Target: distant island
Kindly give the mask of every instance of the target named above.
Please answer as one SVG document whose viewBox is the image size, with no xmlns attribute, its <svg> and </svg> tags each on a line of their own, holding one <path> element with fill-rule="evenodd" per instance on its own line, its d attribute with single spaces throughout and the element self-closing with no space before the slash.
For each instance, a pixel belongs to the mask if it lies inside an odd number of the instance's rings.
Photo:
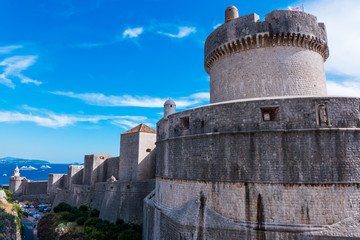
<svg viewBox="0 0 360 240">
<path fill-rule="evenodd" d="M 43 160 L 25 159 L 18 158 L 12 157 L 6 157 L 4 158 L 0 158 L 0 164 L 49 164 L 50 162 Z"/>
</svg>

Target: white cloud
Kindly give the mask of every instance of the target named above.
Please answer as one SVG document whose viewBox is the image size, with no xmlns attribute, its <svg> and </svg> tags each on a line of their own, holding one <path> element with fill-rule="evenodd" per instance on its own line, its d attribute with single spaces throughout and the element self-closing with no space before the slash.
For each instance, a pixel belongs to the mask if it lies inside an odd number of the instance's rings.
<svg viewBox="0 0 360 240">
<path fill-rule="evenodd" d="M 355 77 L 360 81 L 360 68 L 358 59 L 360 55 L 360 46 L 359 48 L 360 33 L 359 29 L 360 23 L 360 1 L 356 0 L 345 0 L 341 1 L 335 0 L 317 0 L 315 1 L 308 1 L 304 3 L 305 11 L 317 16 L 319 22 L 324 22 L 327 30 L 328 40 L 330 54 L 329 58 L 325 64 L 325 68 L 327 72 L 339 75 L 347 75 Z"/>
<path fill-rule="evenodd" d="M 213 29 L 216 29 L 222 25 L 223 24 L 219 23 L 214 26 L 213 25 Z"/>
<path fill-rule="evenodd" d="M 191 33 L 195 33 L 196 32 L 196 28 L 194 27 L 181 26 L 180 28 L 179 26 L 179 30 L 177 34 L 174 34 L 162 32 L 157 32 L 160 34 L 161 34 L 174 38 L 182 38 L 187 36 L 191 34 Z"/>
<path fill-rule="evenodd" d="M 35 80 L 32 79 L 21 74 L 21 72 L 25 70 L 36 62 L 37 56 L 27 55 L 29 56 L 15 56 L 7 58 L 0 62 L 0 66 L 5 66 L 4 71 L 4 72 L 0 74 L 0 84 L 2 84 L 12 88 L 15 88 L 15 84 L 13 83 L 12 78 L 15 77 L 20 79 L 22 83 L 33 83 L 39 86 L 42 82 Z"/>
<path fill-rule="evenodd" d="M 132 96 L 128 95 L 118 96 L 111 95 L 107 96 L 101 93 L 79 93 L 55 91 L 50 93 L 69 97 L 79 99 L 90 105 L 103 106 L 127 106 L 138 107 L 159 108 L 163 107 L 166 98 L 162 98 L 145 96 Z M 209 99 L 209 93 L 201 93 L 203 92 L 193 94 L 187 97 L 182 97 L 174 100 L 178 108 L 184 108 L 208 101 Z"/>
<path fill-rule="evenodd" d="M 360 97 L 360 82 L 349 81 L 345 81 L 341 83 L 336 82 L 332 81 L 327 81 L 327 87 L 328 95 L 333 96 L 343 96 Z"/>
<path fill-rule="evenodd" d="M 130 28 L 126 29 L 123 33 L 123 38 L 135 38 L 139 36 L 143 31 L 143 28 L 141 27 L 137 28 Z"/>
<path fill-rule="evenodd" d="M 40 81 L 31 79 L 25 76 L 21 75 L 22 76 L 21 80 L 21 84 L 22 83 L 28 84 L 26 83 L 32 83 L 36 85 L 40 85 L 43 83 Z"/>
<path fill-rule="evenodd" d="M 6 46 L 0 47 L 0 54 L 7 54 L 13 52 L 11 51 L 24 47 L 21 45 L 8 45 L 10 46 Z"/>
<path fill-rule="evenodd" d="M 135 126 L 146 120 L 148 118 L 141 116 L 105 116 L 103 115 L 85 116 L 62 114 L 56 114 L 47 110 L 32 108 L 24 105 L 24 109 L 28 111 L 28 113 L 23 113 L 15 111 L 0 111 L 0 122 L 31 122 L 35 123 L 39 126 L 54 128 L 60 127 L 71 126 L 77 123 L 84 122 L 97 124 L 101 121 L 118 121 L 120 122 L 113 122 L 113 123 L 126 129 L 130 126 Z M 128 124 L 125 124 L 121 121 L 124 121 Z"/>
</svg>

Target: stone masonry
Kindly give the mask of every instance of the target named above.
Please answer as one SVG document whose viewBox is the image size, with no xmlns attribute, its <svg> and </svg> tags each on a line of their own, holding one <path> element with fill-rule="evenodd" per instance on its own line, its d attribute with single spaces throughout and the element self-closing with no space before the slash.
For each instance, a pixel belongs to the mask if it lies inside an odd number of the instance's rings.
<svg viewBox="0 0 360 240">
<path fill-rule="evenodd" d="M 324 23 L 318 23 L 316 17 L 303 12 L 283 11 L 276 10 L 266 15 L 262 23 L 256 13 L 238 17 L 237 9 L 232 6 L 225 10 L 225 23 L 210 34 L 205 43 L 205 69 L 210 75 L 210 105 L 170 114 L 157 122 L 156 163 L 156 188 L 144 200 L 143 240 L 176 239 L 182 240 L 249 239 L 263 240 L 268 239 L 360 239 L 359 220 L 360 196 L 360 98 L 327 97 L 323 64 L 329 55 Z"/>
<path fill-rule="evenodd" d="M 31 181 L 19 175 L 19 168 L 15 169 L 14 175 L 10 179 L 10 189 L 18 200 L 38 200 L 44 202 L 52 202 L 54 206 L 61 202 L 66 202 L 74 206 L 86 205 L 86 206 L 100 210 L 100 217 L 114 222 L 119 218 L 130 223 L 142 223 L 142 212 L 143 200 L 155 187 L 155 151 L 156 131 L 152 129 L 144 124 L 141 124 L 136 127 L 121 135 L 121 144 L 120 149 L 121 155 L 117 157 L 113 157 L 109 154 L 97 154 L 85 155 L 84 165 L 78 165 L 68 166 L 68 174 L 49 174 L 48 181 Z"/>
<path fill-rule="evenodd" d="M 240 239 L 249 240 L 318 240 L 360 239 L 360 98 L 326 96 L 324 64 L 329 55 L 325 25 L 317 22 L 316 17 L 303 12 L 283 11 L 277 10 L 265 15 L 265 21 L 259 21 L 259 15 L 251 14 L 239 17 L 237 7 L 231 6 L 225 10 L 225 23 L 210 34 L 205 43 L 205 71 L 210 74 L 210 104 L 176 113 L 176 103 L 169 98 L 164 105 L 164 117 L 158 121 L 156 131 L 143 124 L 137 126 L 121 135 L 120 156 L 112 157 L 108 154 L 94 154 L 85 156 L 84 166 L 69 166 L 67 174 L 50 174 L 47 182 L 33 182 L 20 176 L 17 168 L 10 180 L 10 189 L 17 198 L 44 197 L 55 204 L 64 201 L 76 206 L 85 205 L 100 210 L 100 217 L 112 221 L 121 218 L 127 222 L 143 224 L 143 240 L 236 240 Z"/>
</svg>

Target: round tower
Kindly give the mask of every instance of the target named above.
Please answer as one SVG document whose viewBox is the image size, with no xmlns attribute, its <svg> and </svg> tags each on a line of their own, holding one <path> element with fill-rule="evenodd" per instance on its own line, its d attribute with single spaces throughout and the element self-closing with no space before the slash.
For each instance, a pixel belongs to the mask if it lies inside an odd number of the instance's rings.
<svg viewBox="0 0 360 240">
<path fill-rule="evenodd" d="M 167 116 L 176 112 L 176 105 L 174 101 L 170 98 L 164 103 L 164 118 L 167 118 Z"/>
<path fill-rule="evenodd" d="M 266 97 L 289 96 L 326 96 L 326 89 L 324 63 L 328 57 L 328 51 L 326 31 L 323 23 L 318 23 L 316 17 L 307 13 L 283 10 L 275 10 L 265 16 L 265 21 L 259 21 L 259 15 L 251 14 L 239 17 L 236 8 L 232 6 L 225 10 L 225 23 L 210 34 L 205 43 L 205 70 L 210 76 L 210 102 L 212 103 L 238 99 Z"/>
</svg>

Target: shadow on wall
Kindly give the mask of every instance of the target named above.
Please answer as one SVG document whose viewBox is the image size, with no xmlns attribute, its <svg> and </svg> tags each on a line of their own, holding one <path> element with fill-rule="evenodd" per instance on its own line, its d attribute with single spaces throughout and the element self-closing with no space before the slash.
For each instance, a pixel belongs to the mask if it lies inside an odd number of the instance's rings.
<svg viewBox="0 0 360 240">
<path fill-rule="evenodd" d="M 156 162 L 156 147 L 139 163 L 137 171 L 137 180 L 139 181 L 151 179 L 155 178 Z"/>
</svg>

